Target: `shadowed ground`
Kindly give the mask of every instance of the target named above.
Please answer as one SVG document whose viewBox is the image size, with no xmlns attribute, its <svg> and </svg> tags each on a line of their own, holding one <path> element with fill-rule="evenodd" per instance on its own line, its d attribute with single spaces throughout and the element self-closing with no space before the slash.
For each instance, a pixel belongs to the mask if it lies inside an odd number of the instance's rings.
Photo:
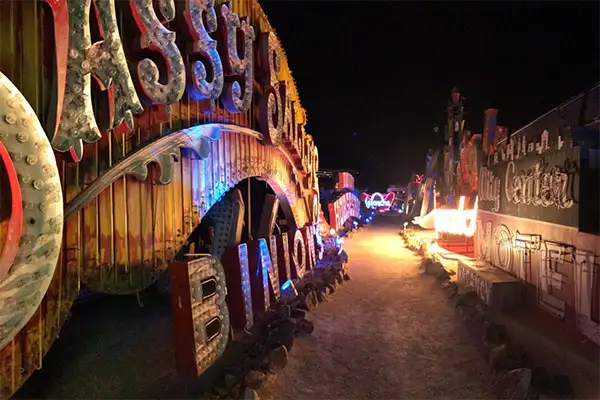
<svg viewBox="0 0 600 400">
<path fill-rule="evenodd" d="M 418 258 L 403 247 L 399 234 L 400 219 L 382 217 L 347 242 L 352 280 L 339 287 L 335 295 L 308 315 L 315 323 L 315 330 L 312 336 L 295 341 L 288 367 L 278 375 L 271 394 L 274 399 L 356 399 L 441 398 L 474 399 L 494 398 L 490 385 L 485 382 L 487 367 L 480 353 L 472 347 L 466 330 L 454 315 L 453 305 L 433 278 L 418 273 Z M 134 296 L 113 296 L 101 298 L 76 307 L 56 342 L 45 359 L 43 369 L 36 372 L 17 394 L 15 398 L 112 399 L 139 398 L 196 398 L 212 383 L 210 373 L 200 379 L 186 380 L 176 375 L 169 300 L 147 293 L 142 296 L 144 307 L 140 308 Z"/>
<path fill-rule="evenodd" d="M 425 398 L 482 399 L 495 398 L 491 385 L 486 380 L 488 367 L 481 353 L 471 344 L 472 339 L 463 324 L 455 317 L 453 304 L 432 277 L 421 275 L 418 270 L 420 259 L 404 247 L 398 234 L 401 226 L 399 218 L 381 217 L 373 224 L 345 243 L 350 259 L 350 272 L 352 280 L 339 287 L 335 294 L 308 315 L 315 324 L 315 330 L 312 336 L 296 341 L 287 367 L 261 396 L 276 399 L 375 399 Z"/>
</svg>

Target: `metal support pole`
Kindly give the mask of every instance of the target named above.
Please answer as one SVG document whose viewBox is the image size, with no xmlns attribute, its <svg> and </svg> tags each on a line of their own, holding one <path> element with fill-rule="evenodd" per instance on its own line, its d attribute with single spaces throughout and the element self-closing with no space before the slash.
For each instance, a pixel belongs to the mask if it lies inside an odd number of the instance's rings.
<svg viewBox="0 0 600 400">
<path fill-rule="evenodd" d="M 253 238 L 252 234 L 251 217 L 252 213 L 251 206 L 251 180 L 250 177 L 247 181 L 247 206 L 246 204 L 247 219 L 246 223 L 248 236 L 248 240 L 252 240 Z"/>
</svg>

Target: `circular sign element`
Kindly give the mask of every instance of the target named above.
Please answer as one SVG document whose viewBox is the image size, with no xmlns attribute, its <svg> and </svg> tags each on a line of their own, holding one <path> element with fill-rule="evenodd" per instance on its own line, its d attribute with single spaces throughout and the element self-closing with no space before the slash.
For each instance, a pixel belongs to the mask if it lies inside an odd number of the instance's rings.
<svg viewBox="0 0 600 400">
<path fill-rule="evenodd" d="M 40 304 L 51 282 L 59 257 L 62 239 L 63 225 L 63 205 L 62 190 L 56 160 L 49 141 L 35 113 L 25 98 L 9 79 L 0 72 L 0 157 L 9 177 L 8 195 L 11 199 L 12 208 L 9 220 L 9 232 L 5 239 L 3 249 L 0 253 L 0 349 L 6 346 L 31 318 Z M 15 227 L 17 223 L 21 226 L 20 232 Z M 15 210 L 17 204 L 22 210 Z M 20 221 L 14 222 L 20 214 Z"/>
</svg>

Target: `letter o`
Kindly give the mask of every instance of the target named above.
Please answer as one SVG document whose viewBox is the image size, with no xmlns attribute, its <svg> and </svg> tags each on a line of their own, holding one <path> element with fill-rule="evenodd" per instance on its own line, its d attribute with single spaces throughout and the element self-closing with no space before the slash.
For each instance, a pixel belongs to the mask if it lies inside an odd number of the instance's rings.
<svg viewBox="0 0 600 400">
<path fill-rule="evenodd" d="M 300 279 L 304 276 L 306 269 L 306 250 L 301 231 L 297 229 L 294 235 L 292 254 L 292 258 L 295 268 L 297 278 Z M 301 254 L 297 254 L 299 249 Z M 300 261 L 298 260 L 300 255 Z"/>
<path fill-rule="evenodd" d="M 494 265 L 508 272 L 512 272 L 513 256 L 513 251 L 512 236 L 508 227 L 504 225 L 499 225 L 494 229 L 492 242 L 494 246 L 492 249 L 492 260 Z"/>
</svg>

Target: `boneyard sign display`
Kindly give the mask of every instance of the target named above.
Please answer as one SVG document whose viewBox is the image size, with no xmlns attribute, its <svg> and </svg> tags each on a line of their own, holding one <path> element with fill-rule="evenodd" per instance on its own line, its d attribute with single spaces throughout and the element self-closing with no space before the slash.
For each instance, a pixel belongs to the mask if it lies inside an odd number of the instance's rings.
<svg viewBox="0 0 600 400">
<path fill-rule="evenodd" d="M 0 248 L 0 399 L 11 397 L 33 372 L 42 368 L 42 360 L 57 337 L 82 284 L 94 291 L 112 294 L 136 294 L 158 281 L 209 213 L 218 214 L 219 246 L 228 243 L 238 229 L 225 230 L 243 204 L 225 200 L 243 180 L 257 179 L 266 182 L 277 197 L 291 233 L 297 231 L 288 243 L 299 248 L 293 253 L 281 250 L 301 267 L 309 261 L 302 248 L 314 255 L 305 227 L 317 223 L 319 190 L 316 174 L 319 161 L 313 138 L 305 132 L 306 118 L 282 47 L 257 0 L 216 1 L 212 0 L 74 0 L 1 1 L 0 26 L 12 34 L 1 34 L 0 70 Z M 196 318 L 191 306 L 202 303 L 215 309 L 219 296 L 206 297 L 230 285 L 236 274 L 217 279 L 220 257 L 215 256 L 178 268 L 181 293 L 191 296 L 187 317 Z M 213 320 L 189 340 L 211 340 L 217 325 Z M 200 371 L 212 362 L 206 351 L 195 367 Z M 223 346 L 212 343 L 203 350 L 210 352 Z"/>
</svg>

